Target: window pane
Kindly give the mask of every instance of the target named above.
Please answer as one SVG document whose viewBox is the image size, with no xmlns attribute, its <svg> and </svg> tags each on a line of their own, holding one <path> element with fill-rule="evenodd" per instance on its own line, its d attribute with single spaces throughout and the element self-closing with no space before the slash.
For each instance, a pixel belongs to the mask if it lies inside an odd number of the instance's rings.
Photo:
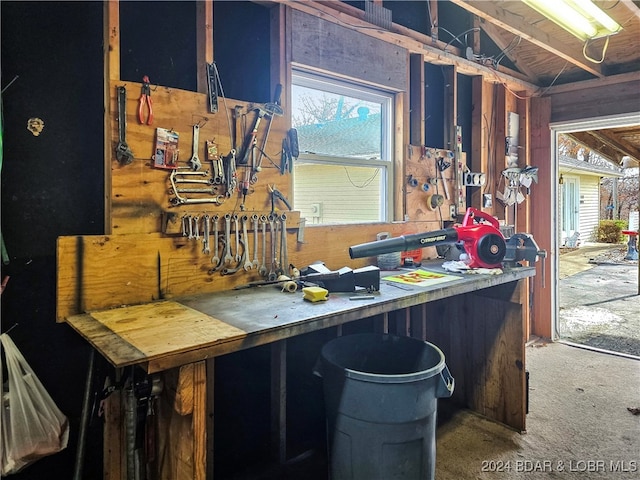
<svg viewBox="0 0 640 480">
<path fill-rule="evenodd" d="M 367 159 L 382 159 L 381 137 L 382 125 L 382 108 L 381 104 L 338 93 L 333 93 L 297 85 L 292 86 L 292 126 L 298 130 L 299 151 L 322 155 Z"/>
<path fill-rule="evenodd" d="M 383 207 L 382 202 L 384 187 L 384 176 L 383 169 L 374 167 L 365 167 L 304 163 L 295 162 L 294 171 L 294 195 L 296 208 L 309 223 L 350 223 L 379 221 Z"/>
</svg>

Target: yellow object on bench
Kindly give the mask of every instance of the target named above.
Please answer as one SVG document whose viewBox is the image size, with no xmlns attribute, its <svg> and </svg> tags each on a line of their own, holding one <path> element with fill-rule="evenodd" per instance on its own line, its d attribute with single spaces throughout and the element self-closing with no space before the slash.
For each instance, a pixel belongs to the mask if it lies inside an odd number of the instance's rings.
<svg viewBox="0 0 640 480">
<path fill-rule="evenodd" d="M 320 287 L 306 287 L 302 289 L 303 295 L 304 293 L 303 299 L 312 302 L 324 301 L 327 300 L 328 290 Z"/>
</svg>

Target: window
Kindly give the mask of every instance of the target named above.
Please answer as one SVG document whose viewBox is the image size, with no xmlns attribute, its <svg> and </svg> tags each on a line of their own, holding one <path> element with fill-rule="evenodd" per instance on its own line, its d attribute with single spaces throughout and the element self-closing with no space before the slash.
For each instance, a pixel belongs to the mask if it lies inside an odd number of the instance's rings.
<svg viewBox="0 0 640 480">
<path fill-rule="evenodd" d="M 292 78 L 292 127 L 297 130 L 300 155 L 294 166 L 294 205 L 308 223 L 319 224 L 358 223 L 387 221 L 391 210 L 392 173 L 393 95 L 390 93 L 308 72 L 294 71 Z"/>
</svg>

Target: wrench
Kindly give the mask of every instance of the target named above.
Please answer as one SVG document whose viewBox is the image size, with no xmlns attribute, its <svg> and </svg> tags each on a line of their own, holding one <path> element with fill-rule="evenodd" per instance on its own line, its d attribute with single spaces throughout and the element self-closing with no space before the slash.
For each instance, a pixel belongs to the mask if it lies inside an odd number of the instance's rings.
<svg viewBox="0 0 640 480">
<path fill-rule="evenodd" d="M 224 202 L 224 198 L 221 194 L 215 197 L 207 198 L 185 198 L 179 197 L 176 193 L 176 197 L 170 199 L 171 206 L 178 206 L 184 204 L 191 204 L 214 203 L 220 205 Z"/>
<path fill-rule="evenodd" d="M 264 214 L 260 218 L 262 234 L 262 263 L 259 269 L 259 274 L 264 277 L 267 275 L 266 260 L 266 228 L 267 218 Z"/>
<path fill-rule="evenodd" d="M 204 222 L 203 243 L 203 251 L 201 251 L 205 254 L 209 254 L 210 252 L 209 242 L 210 238 L 210 216 L 205 214 L 204 218 Z"/>
<path fill-rule="evenodd" d="M 189 216 L 188 218 L 187 214 L 183 215 L 181 219 L 182 234 L 183 238 L 188 236 L 188 222 L 190 222 Z"/>
<path fill-rule="evenodd" d="M 201 162 L 198 156 L 199 136 L 199 132 L 200 126 L 196 123 L 193 127 L 192 153 L 192 156 L 187 162 L 191 167 L 193 171 L 198 171 L 202 166 Z"/>
<path fill-rule="evenodd" d="M 171 188 L 170 193 L 170 194 L 179 193 L 200 193 L 205 194 L 216 195 L 216 187 L 212 187 L 210 188 L 178 188 L 177 192 L 174 192 Z"/>
<path fill-rule="evenodd" d="M 238 215 L 234 214 L 232 218 L 234 223 L 235 229 L 235 258 L 236 262 L 240 262 L 241 258 L 239 251 L 239 226 Z"/>
<path fill-rule="evenodd" d="M 193 225 L 192 221 L 192 217 L 189 215 L 188 217 L 187 215 L 188 221 L 188 239 L 190 239 L 190 240 L 194 238 Z"/>
<path fill-rule="evenodd" d="M 280 268 L 283 272 L 288 274 L 288 256 L 287 239 L 286 218 L 286 214 L 282 213 L 280 217 L 281 223 L 281 241 L 280 262 L 281 268 Z"/>
<path fill-rule="evenodd" d="M 118 128 L 119 140 L 115 150 L 116 158 L 121 164 L 126 165 L 132 163 L 134 157 L 133 153 L 127 144 L 125 139 L 126 137 L 126 88 L 123 86 L 118 86 L 117 88 L 118 120 Z"/>
<path fill-rule="evenodd" d="M 200 217 L 196 216 L 193 218 L 194 228 L 194 239 L 198 240 L 200 239 L 199 228 L 199 218 Z"/>
<path fill-rule="evenodd" d="M 236 267 L 232 268 L 226 268 L 226 267 L 222 270 L 221 275 L 226 275 L 233 274 L 240 270 L 244 261 L 246 258 L 247 250 L 245 245 L 244 244 L 244 240 L 240 240 L 240 244 L 242 244 L 243 248 L 243 253 L 241 259 Z"/>
<path fill-rule="evenodd" d="M 252 264 L 253 268 L 258 269 L 259 265 L 258 254 L 258 220 L 259 218 L 257 214 L 253 214 L 252 217 L 254 233 L 254 255 Z"/>
<path fill-rule="evenodd" d="M 244 249 L 243 256 L 245 259 L 243 266 L 244 270 L 247 271 L 252 270 L 253 264 L 250 258 L 249 245 L 247 233 L 247 228 L 248 216 L 243 214 L 242 219 L 242 224 L 244 245 Z"/>
<path fill-rule="evenodd" d="M 211 260 L 212 264 L 216 266 L 220 265 L 219 250 L 218 252 L 219 234 L 218 226 L 219 216 L 217 215 L 213 216 L 214 238 L 214 255 Z"/>
<path fill-rule="evenodd" d="M 226 213 L 225 217 L 225 248 L 224 263 L 228 265 L 232 262 L 233 258 L 230 251 L 231 235 L 231 215 Z"/>
<path fill-rule="evenodd" d="M 276 225 L 274 215 L 270 214 L 268 218 L 269 223 L 270 227 L 271 249 L 271 256 L 270 269 L 267 277 L 269 281 L 276 281 L 277 275 L 275 270 L 276 258 L 276 236 L 275 227 Z"/>
<path fill-rule="evenodd" d="M 197 184 L 214 185 L 214 183 L 213 179 L 205 179 L 183 178 L 177 178 L 173 181 L 176 183 L 188 183 Z"/>
</svg>

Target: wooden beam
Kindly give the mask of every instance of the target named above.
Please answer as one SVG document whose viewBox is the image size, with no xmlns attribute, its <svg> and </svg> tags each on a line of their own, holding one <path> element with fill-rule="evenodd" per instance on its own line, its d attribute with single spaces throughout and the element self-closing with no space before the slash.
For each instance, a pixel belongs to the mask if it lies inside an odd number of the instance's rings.
<svg viewBox="0 0 640 480">
<path fill-rule="evenodd" d="M 300 2 L 289 0 L 274 0 L 274 2 L 283 3 L 291 8 L 359 32 L 366 35 L 383 40 L 406 49 L 411 53 L 420 53 L 424 55 L 425 61 L 438 65 L 454 65 L 459 73 L 472 76 L 480 75 L 495 83 L 503 83 L 512 89 L 525 91 L 530 94 L 539 91 L 539 87 L 529 82 L 526 76 L 514 71 L 508 73 L 478 64 L 460 57 L 450 45 L 446 52 L 437 43 L 434 47 L 430 37 L 422 35 L 428 42 L 416 39 L 417 32 L 405 28 L 403 33 L 397 33 L 394 23 L 394 32 L 372 27 L 370 23 L 336 9 L 339 5 L 341 10 L 346 7 L 340 2 L 331 2 L 326 5 L 322 2 Z M 410 37 L 407 32 L 413 32 Z M 332 8 L 335 3 L 336 8 Z"/>
<path fill-rule="evenodd" d="M 197 92 L 206 94 L 208 91 L 208 84 L 207 71 L 205 65 L 207 63 L 212 63 L 214 58 L 213 49 L 213 0 L 196 1 L 196 55 L 197 77 Z"/>
<path fill-rule="evenodd" d="M 505 42 L 497 27 L 491 23 L 483 19 L 479 23 L 480 27 L 489 37 L 505 54 L 518 69 L 523 73 L 527 75 L 532 83 L 539 83 L 539 79 L 534 70 L 529 67 L 525 62 L 520 59 L 513 52 L 508 50 L 510 47 L 510 43 Z M 473 50 L 477 52 L 481 50 Z"/>
<path fill-rule="evenodd" d="M 635 1 L 631 0 L 620 0 L 620 4 L 621 3 L 626 6 L 631 13 L 638 18 L 640 18 L 640 7 Z"/>
<path fill-rule="evenodd" d="M 536 269 L 536 276 L 532 279 L 533 285 L 533 297 L 531 315 L 531 334 L 544 338 L 552 338 L 552 319 L 556 313 L 552 308 L 552 292 L 556 284 L 557 273 L 553 267 L 556 263 L 555 257 L 558 253 L 553 250 L 554 242 L 550 219 L 555 217 L 552 213 L 556 193 L 552 182 L 557 181 L 551 163 L 551 134 L 549 130 L 549 126 L 551 115 L 551 99 L 547 97 L 535 97 L 530 100 L 531 104 L 530 143 L 531 158 L 536 159 L 536 165 L 539 169 L 538 174 L 539 182 L 532 190 L 529 201 L 534 205 L 536 214 L 531 217 L 531 232 L 540 248 L 547 251 L 550 255 L 541 258 L 535 265 Z"/>
<path fill-rule="evenodd" d="M 631 82 L 640 82 L 640 70 L 618 75 L 608 76 L 604 78 L 593 79 L 554 86 L 546 90 L 546 94 L 553 95 L 575 91 L 583 91 L 590 88 L 608 87 Z"/>
<path fill-rule="evenodd" d="M 111 81 L 120 81 L 120 43 L 119 0 L 104 1 L 103 6 L 104 17 L 103 22 L 104 62 L 103 90 L 104 114 L 103 124 L 104 150 L 103 160 L 104 174 L 104 230 L 105 234 L 111 234 L 111 204 L 112 168 L 111 161 L 113 154 L 114 139 L 112 135 L 112 122 L 117 113 L 112 109 L 111 96 Z"/>
<path fill-rule="evenodd" d="M 588 131 L 584 131 L 580 132 L 566 133 L 578 143 L 606 158 L 614 163 L 619 164 L 623 155 L 618 151 L 609 145 L 598 140 Z"/>
<path fill-rule="evenodd" d="M 425 113 L 424 92 L 425 86 L 424 63 L 422 54 L 410 54 L 410 81 L 409 104 L 410 113 L 409 136 L 409 143 L 412 145 L 425 145 Z"/>
<path fill-rule="evenodd" d="M 604 77 L 600 66 L 587 61 L 584 57 L 581 49 L 573 49 L 532 25 L 521 16 L 512 13 L 498 6 L 496 2 L 477 1 L 471 2 L 463 0 L 450 0 L 455 4 L 497 26 L 523 38 L 537 46 L 598 77 Z"/>
</svg>

